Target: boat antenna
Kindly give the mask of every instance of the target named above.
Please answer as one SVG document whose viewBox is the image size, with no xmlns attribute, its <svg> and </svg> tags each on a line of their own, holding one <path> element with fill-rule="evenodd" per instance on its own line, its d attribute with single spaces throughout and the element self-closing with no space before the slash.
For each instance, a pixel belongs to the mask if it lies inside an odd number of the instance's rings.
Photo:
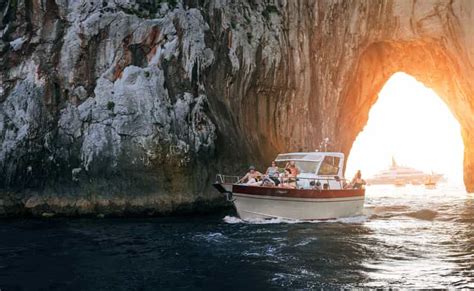
<svg viewBox="0 0 474 291">
<path fill-rule="evenodd" d="M 397 164 L 395 160 L 394 156 L 392 156 L 392 167 L 396 168 L 397 166 Z"/>
<path fill-rule="evenodd" d="M 327 152 L 328 145 L 330 145 L 329 138 L 325 137 L 327 138 L 325 138 L 320 142 L 319 147 L 319 151 L 322 152 Z"/>
</svg>

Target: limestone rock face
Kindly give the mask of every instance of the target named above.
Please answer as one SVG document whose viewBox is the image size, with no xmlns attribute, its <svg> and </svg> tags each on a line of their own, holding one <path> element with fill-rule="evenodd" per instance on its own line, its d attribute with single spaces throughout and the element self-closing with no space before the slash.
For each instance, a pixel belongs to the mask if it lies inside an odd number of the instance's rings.
<svg viewBox="0 0 474 291">
<path fill-rule="evenodd" d="M 170 1 L 120 0 L 116 1 L 11 0 L 0 3 L 0 186 L 8 199 L 42 212 L 90 212 L 103 206 L 106 201 L 119 206 L 116 212 L 154 209 L 152 213 L 169 213 L 183 205 L 201 201 L 214 201 L 217 196 L 209 187 L 217 171 L 230 172 L 240 170 L 250 161 L 262 165 L 280 151 L 315 149 L 323 137 L 333 140 L 333 149 L 348 153 L 355 138 L 367 121 L 369 110 L 382 86 L 394 72 L 405 71 L 437 91 L 461 123 L 465 147 L 465 182 L 468 190 L 474 190 L 474 105 L 473 94 L 474 26 L 474 3 L 469 0 L 389 1 L 288 1 L 282 0 L 252 1 L 208 0 Z"/>
</svg>

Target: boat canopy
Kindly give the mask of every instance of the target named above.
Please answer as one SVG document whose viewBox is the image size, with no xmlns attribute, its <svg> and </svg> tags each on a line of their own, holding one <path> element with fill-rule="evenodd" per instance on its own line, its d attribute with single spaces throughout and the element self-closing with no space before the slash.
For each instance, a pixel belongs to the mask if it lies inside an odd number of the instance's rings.
<svg viewBox="0 0 474 291">
<path fill-rule="evenodd" d="M 305 161 L 320 162 L 327 156 L 340 158 L 341 160 L 344 158 L 344 154 L 339 152 L 301 152 L 299 153 L 288 153 L 280 154 L 276 157 L 275 161 L 277 162 L 290 161 Z"/>
</svg>

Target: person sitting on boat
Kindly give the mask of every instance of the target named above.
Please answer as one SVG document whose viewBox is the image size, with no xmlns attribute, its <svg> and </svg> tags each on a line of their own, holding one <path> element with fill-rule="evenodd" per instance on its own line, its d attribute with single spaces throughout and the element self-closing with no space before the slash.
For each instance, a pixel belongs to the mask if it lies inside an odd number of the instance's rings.
<svg viewBox="0 0 474 291">
<path fill-rule="evenodd" d="M 295 188 L 296 186 L 297 175 L 300 174 L 300 169 L 297 167 L 296 166 L 295 161 L 290 161 L 285 168 L 286 171 L 287 169 L 289 173 L 288 175 L 289 183 L 294 183 Z"/>
<path fill-rule="evenodd" d="M 250 166 L 249 168 L 249 172 L 242 178 L 237 182 L 239 183 L 243 183 L 245 180 L 247 185 L 259 185 L 258 180 L 260 180 L 263 175 L 258 171 L 256 171 L 254 166 Z"/>
<path fill-rule="evenodd" d="M 289 169 L 285 169 L 284 172 L 281 177 L 281 183 L 279 186 L 279 187 L 286 188 L 296 188 L 296 180 L 292 175 L 290 170 Z"/>
<path fill-rule="evenodd" d="M 277 184 L 268 176 L 264 176 L 264 177 L 261 182 L 260 185 L 261 186 L 269 187 L 273 187 Z"/>
<path fill-rule="evenodd" d="M 351 188 L 354 189 L 361 189 L 365 184 L 366 186 L 366 181 L 362 179 L 361 171 L 359 170 L 358 170 L 355 175 L 350 184 Z"/>
<path fill-rule="evenodd" d="M 286 164 L 285 169 L 288 169 L 290 172 L 292 176 L 296 178 L 297 175 L 300 174 L 300 170 L 296 165 L 295 161 L 291 161 Z"/>
<path fill-rule="evenodd" d="M 280 183 L 280 180 L 278 179 L 279 175 L 279 169 L 275 161 L 272 161 L 271 166 L 267 168 L 266 174 L 268 177 L 268 178 L 272 180 L 277 187 Z"/>
</svg>

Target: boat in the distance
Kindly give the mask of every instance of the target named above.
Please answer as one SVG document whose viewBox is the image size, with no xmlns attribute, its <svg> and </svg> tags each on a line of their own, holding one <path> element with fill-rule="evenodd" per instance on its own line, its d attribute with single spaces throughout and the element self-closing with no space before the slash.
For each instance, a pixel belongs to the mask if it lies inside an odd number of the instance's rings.
<svg viewBox="0 0 474 291">
<path fill-rule="evenodd" d="M 423 184 L 427 181 L 428 177 L 432 182 L 436 183 L 443 179 L 443 175 L 441 174 L 433 173 L 429 174 L 419 170 L 409 167 L 403 166 L 399 166 L 396 162 L 392 156 L 392 164 L 390 168 L 386 170 L 383 170 L 376 174 L 372 177 L 367 179 L 367 183 L 372 185 L 383 184 L 389 184 L 397 186 L 403 186 L 407 184 L 419 185 Z"/>
<path fill-rule="evenodd" d="M 431 176 L 430 175 L 424 183 L 426 189 L 435 189 L 437 184 Z"/>
<path fill-rule="evenodd" d="M 406 186 L 406 183 L 404 181 L 400 180 L 396 180 L 395 182 L 394 180 L 394 185 L 397 187 L 402 187 Z"/>
<path fill-rule="evenodd" d="M 343 177 L 344 154 L 337 152 L 300 152 L 280 154 L 275 160 L 279 168 L 283 169 L 284 165 L 293 160 L 300 171 L 292 187 L 250 185 L 239 182 L 239 177 L 218 174 L 214 187 L 227 196 L 228 200 L 233 202 L 239 215 L 243 220 L 279 218 L 297 220 L 312 220 L 331 219 L 361 215 L 363 210 L 365 195 L 364 187 L 357 189 L 350 189 Z"/>
</svg>

